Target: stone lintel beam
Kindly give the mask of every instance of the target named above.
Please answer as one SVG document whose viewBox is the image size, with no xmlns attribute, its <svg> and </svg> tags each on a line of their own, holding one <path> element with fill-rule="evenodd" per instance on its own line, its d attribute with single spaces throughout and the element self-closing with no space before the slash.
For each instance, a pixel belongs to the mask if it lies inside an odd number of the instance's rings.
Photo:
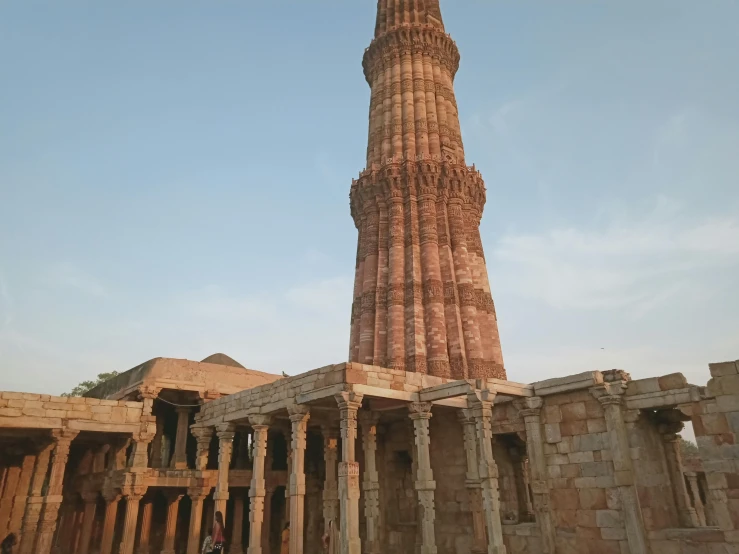
<svg viewBox="0 0 739 554">
<path fill-rule="evenodd" d="M 579 390 L 584 390 L 602 384 L 604 380 L 602 372 L 596 371 L 592 371 L 564 377 L 550 379 L 534 383 L 531 385 L 534 391 L 537 396 L 544 396 Z"/>
<path fill-rule="evenodd" d="M 700 393 L 698 387 L 694 386 L 689 387 L 656 392 L 650 392 L 639 394 L 625 396 L 625 405 L 627 409 L 656 409 L 674 407 L 684 404 L 700 401 Z"/>
<path fill-rule="evenodd" d="M 437 400 L 448 399 L 463 396 L 477 388 L 474 380 L 460 380 L 458 381 L 453 381 L 439 385 L 423 389 L 418 392 L 418 401 L 423 402 L 432 402 Z"/>
<path fill-rule="evenodd" d="M 529 384 L 523 384 L 505 380 L 491 378 L 477 384 L 477 388 L 493 390 L 499 395 L 505 395 L 513 397 L 529 397 L 534 396 L 534 386 Z M 502 399 L 500 397 L 496 399 L 496 403 L 500 403 Z"/>
</svg>

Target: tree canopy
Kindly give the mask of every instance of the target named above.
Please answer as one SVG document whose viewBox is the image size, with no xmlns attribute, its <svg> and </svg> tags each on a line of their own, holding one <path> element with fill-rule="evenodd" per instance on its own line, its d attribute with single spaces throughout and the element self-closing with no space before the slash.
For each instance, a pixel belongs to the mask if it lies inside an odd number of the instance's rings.
<svg viewBox="0 0 739 554">
<path fill-rule="evenodd" d="M 100 384 L 116 376 L 120 373 L 116 371 L 112 371 L 110 372 L 98 374 L 96 380 L 83 381 L 73 388 L 70 392 L 61 394 L 64 397 L 78 397 L 83 395 L 90 390 Z"/>
</svg>

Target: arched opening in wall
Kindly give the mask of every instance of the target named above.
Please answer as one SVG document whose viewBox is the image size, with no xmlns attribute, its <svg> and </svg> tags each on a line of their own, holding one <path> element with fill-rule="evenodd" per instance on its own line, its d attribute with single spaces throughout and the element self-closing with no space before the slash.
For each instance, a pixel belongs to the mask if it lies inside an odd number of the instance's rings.
<svg viewBox="0 0 739 554">
<path fill-rule="evenodd" d="M 270 504 L 270 509 L 269 546 L 269 554 L 280 554 L 281 536 L 286 520 L 286 500 L 285 496 L 286 488 L 283 486 L 278 486 L 272 494 Z"/>
<path fill-rule="evenodd" d="M 214 470 L 218 469 L 219 445 L 219 440 L 216 433 L 213 433 L 212 438 L 211 436 L 209 447 L 208 460 L 206 468 L 209 470 Z M 189 467 L 194 467 L 194 464 Z"/>
</svg>

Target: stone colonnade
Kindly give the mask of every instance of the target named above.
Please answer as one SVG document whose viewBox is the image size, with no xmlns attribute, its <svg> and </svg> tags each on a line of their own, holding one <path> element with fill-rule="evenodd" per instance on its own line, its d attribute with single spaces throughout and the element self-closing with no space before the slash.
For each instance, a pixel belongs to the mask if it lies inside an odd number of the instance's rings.
<svg viewBox="0 0 739 554">
<path fill-rule="evenodd" d="M 338 429 L 329 424 L 322 424 L 325 477 L 322 500 L 325 530 L 333 520 L 339 529 L 341 554 L 381 554 L 380 482 L 376 457 L 378 414 L 362 409 L 363 395 L 353 392 L 336 394 L 340 417 Z M 472 551 L 477 554 L 506 554 L 502 528 L 497 465 L 493 457 L 492 409 L 495 393 L 488 391 L 470 392 L 467 399 L 468 408 L 459 410 L 460 429 L 463 433 L 467 465 L 466 481 L 474 533 Z M 411 402 L 407 407 L 414 433 L 414 489 L 418 500 L 419 554 L 437 553 L 435 503 L 436 482 L 431 464 L 429 424 L 432 417 L 432 404 L 428 402 Z M 293 405 L 289 410 L 291 445 L 289 484 L 287 494 L 290 529 L 290 554 L 302 554 L 305 528 L 305 509 L 306 479 L 304 461 L 307 428 L 311 413 L 308 405 Z M 540 416 L 541 398 L 526 399 L 526 408 L 523 412 L 529 446 L 534 511 L 542 538 L 542 553 L 554 554 L 554 526 L 547 483 Z M 268 554 L 264 513 L 270 509 L 265 502 L 265 462 L 267 454 L 267 433 L 274 420 L 265 414 L 253 414 L 247 418 L 254 431 L 253 470 L 250 489 L 249 540 L 248 554 Z M 219 502 L 228 494 L 228 467 L 232 428 L 223 424 L 217 428 L 220 446 L 218 486 Z M 361 485 L 356 449 L 358 425 L 362 427 L 363 468 Z M 364 544 L 360 544 L 360 490 L 365 523 Z M 194 537 L 200 534 L 194 519 L 190 528 Z M 192 541 L 187 554 L 195 554 L 197 545 Z M 193 497 L 193 515 L 201 502 Z M 235 517 L 244 513 L 234 504 Z M 225 513 L 225 503 L 221 502 L 216 508 Z M 342 439 L 340 458 L 338 450 L 338 437 Z M 206 428 L 196 428 L 195 433 L 208 432 Z"/>
</svg>

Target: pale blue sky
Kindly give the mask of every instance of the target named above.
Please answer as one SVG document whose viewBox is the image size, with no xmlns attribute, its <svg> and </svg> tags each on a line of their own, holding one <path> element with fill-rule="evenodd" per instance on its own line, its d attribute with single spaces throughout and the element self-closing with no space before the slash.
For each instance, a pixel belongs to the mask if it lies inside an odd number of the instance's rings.
<svg viewBox="0 0 739 554">
<path fill-rule="evenodd" d="M 374 32 L 374 0 L 177 1 L 133 2 L 3 0 L 0 13 L 0 388 L 58 393 L 99 372 L 126 369 L 155 356 L 201 358 L 221 350 L 251 368 L 295 373 L 346 359 L 356 235 L 347 205 L 350 182 L 364 166 L 369 90 L 361 73 L 361 57 Z M 637 2 L 441 0 L 445 21 L 463 56 L 456 86 L 468 162 L 477 164 L 486 180 L 489 196 L 482 229 L 509 379 L 525 382 L 592 369 L 622 368 L 639 377 L 682 370 L 696 385 L 706 383 L 708 362 L 739 358 L 739 3 L 727 0 L 681 0 Z"/>
</svg>

